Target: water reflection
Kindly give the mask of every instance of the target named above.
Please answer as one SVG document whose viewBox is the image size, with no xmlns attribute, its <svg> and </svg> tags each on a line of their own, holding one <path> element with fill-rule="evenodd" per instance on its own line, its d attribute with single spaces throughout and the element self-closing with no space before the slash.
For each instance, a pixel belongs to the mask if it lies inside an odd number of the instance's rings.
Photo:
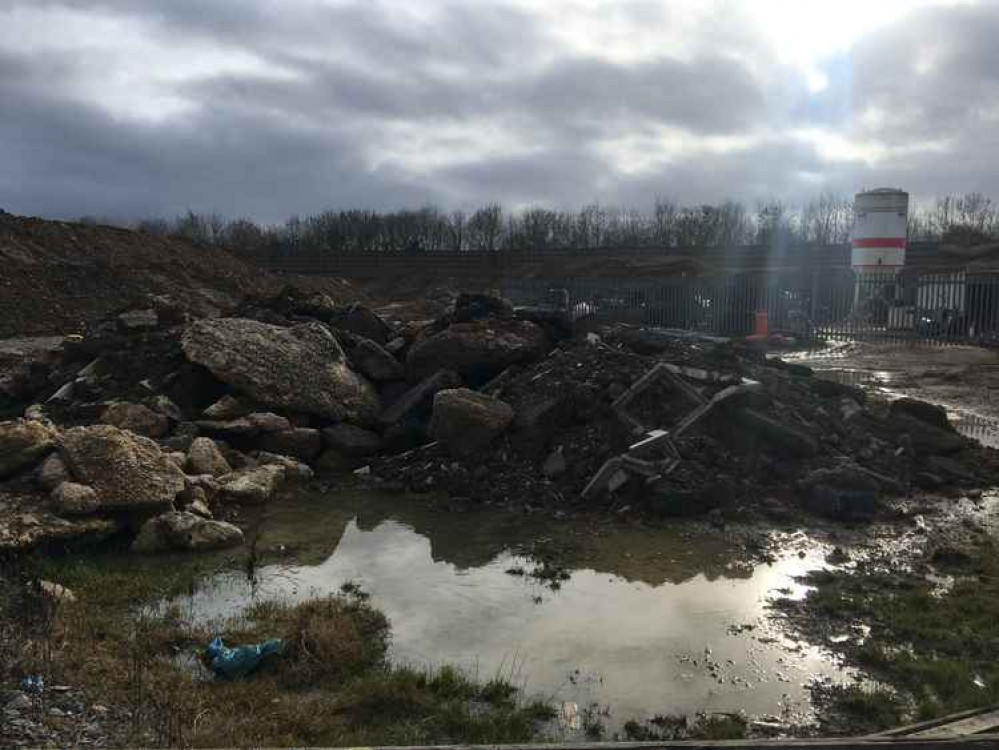
<svg viewBox="0 0 999 750">
<path fill-rule="evenodd" d="M 659 712 L 746 711 L 752 714 L 778 714 L 784 705 L 808 702 L 804 685 L 813 674 L 836 675 L 838 669 L 816 650 L 783 642 L 767 622 L 765 601 L 778 589 L 804 594 L 794 577 L 822 564 L 817 546 L 802 558 L 792 553 L 772 565 L 735 564 L 736 551 L 717 533 L 672 529 L 661 531 L 619 529 L 613 535 L 574 529 L 557 538 L 569 540 L 575 571 L 558 592 L 504 571 L 530 562 L 503 550 L 510 537 L 525 538 L 525 517 L 502 513 L 443 514 L 394 500 L 376 503 L 368 496 L 361 511 L 326 497 L 325 512 L 316 514 L 315 499 L 292 503 L 269 518 L 257 543 L 262 550 L 291 549 L 290 559 L 272 559 L 257 570 L 255 596 L 296 600 L 328 592 L 348 580 L 360 581 L 393 624 L 392 656 L 396 661 L 429 665 L 456 663 L 484 678 L 500 673 L 521 683 L 529 693 L 586 706 L 595 701 L 612 709 L 611 726 Z M 254 594 L 244 575 L 231 571 L 211 577 L 193 596 L 179 602 L 192 618 L 221 620 L 239 613 Z M 555 541 L 557 535 L 535 522 L 528 531 Z"/>
</svg>

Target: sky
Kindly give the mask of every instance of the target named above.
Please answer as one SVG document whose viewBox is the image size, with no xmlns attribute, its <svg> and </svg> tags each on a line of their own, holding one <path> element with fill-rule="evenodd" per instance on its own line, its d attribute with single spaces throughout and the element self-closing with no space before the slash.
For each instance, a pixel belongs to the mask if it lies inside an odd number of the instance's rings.
<svg viewBox="0 0 999 750">
<path fill-rule="evenodd" d="M 393 209 L 434 204 L 452 211 L 497 202 L 510 209 L 532 205 L 571 209 L 592 202 L 645 209 L 658 197 L 685 203 L 779 199 L 794 203 L 827 191 L 845 195 L 876 186 L 902 187 L 918 200 L 955 192 L 999 192 L 999 0 L 206 0 L 0 0 L 0 209 L 60 219 L 89 215 L 120 219 L 174 215 L 188 209 L 270 222 L 331 208 Z"/>
</svg>

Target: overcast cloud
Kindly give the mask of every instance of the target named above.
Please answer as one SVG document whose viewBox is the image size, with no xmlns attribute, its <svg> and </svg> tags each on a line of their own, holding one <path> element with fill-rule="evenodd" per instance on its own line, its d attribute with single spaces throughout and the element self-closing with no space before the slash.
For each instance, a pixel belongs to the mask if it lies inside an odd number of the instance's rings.
<svg viewBox="0 0 999 750">
<path fill-rule="evenodd" d="M 999 192 L 999 2 L 743 0 L 309 0 L 0 0 L 0 208 L 51 217 L 172 215 L 189 208 L 269 221 L 327 208 L 394 208 L 432 203 L 463 209 L 497 200 L 511 209 L 532 203 L 571 208 L 592 201 L 645 208 L 659 195 L 687 202 L 778 197 L 794 201 L 828 190 L 843 193 L 880 185 L 902 186 L 921 198 L 959 191 Z"/>
</svg>

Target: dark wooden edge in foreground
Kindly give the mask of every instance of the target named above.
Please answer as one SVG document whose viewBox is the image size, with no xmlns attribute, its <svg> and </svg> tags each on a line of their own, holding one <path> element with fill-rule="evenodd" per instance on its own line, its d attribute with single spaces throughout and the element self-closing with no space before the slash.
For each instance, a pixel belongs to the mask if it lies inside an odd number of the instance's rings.
<svg viewBox="0 0 999 750">
<path fill-rule="evenodd" d="M 722 749 L 731 750 L 763 748 L 779 748 L 783 750 L 816 750 L 820 748 L 890 748 L 894 750 L 934 750 L 938 748 L 999 748 L 999 734 L 980 734 L 942 739 L 927 739 L 880 737 L 868 737 L 802 740 L 798 739 L 657 742 L 653 743 L 637 742 L 557 743 L 512 745 L 449 745 L 427 746 L 364 746 L 337 748 L 310 748 L 303 746 L 296 750 L 666 750 L 673 748 L 688 750 L 711 750 Z M 267 748 L 257 748 L 257 750 L 272 750 Z"/>
</svg>

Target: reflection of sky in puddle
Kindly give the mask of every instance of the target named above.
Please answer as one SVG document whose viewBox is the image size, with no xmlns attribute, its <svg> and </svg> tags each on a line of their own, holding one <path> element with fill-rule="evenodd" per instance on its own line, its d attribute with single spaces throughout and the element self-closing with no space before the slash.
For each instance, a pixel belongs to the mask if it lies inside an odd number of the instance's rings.
<svg viewBox="0 0 999 750">
<path fill-rule="evenodd" d="M 348 580 L 360 582 L 391 620 L 393 628 L 392 657 L 398 662 L 435 666 L 446 662 L 462 666 L 484 679 L 499 673 L 526 687 L 527 693 L 587 705 L 594 701 L 614 709 L 610 725 L 653 714 L 744 710 L 752 715 L 780 713 L 783 706 L 805 704 L 808 694 L 803 688 L 813 674 L 840 676 L 841 672 L 815 649 L 784 640 L 766 620 L 766 600 L 779 588 L 801 597 L 805 590 L 792 578 L 821 565 L 820 549 L 802 559 L 793 554 L 770 566 L 761 565 L 745 578 L 692 576 L 681 583 L 651 585 L 588 569 L 577 570 L 558 592 L 504 572 L 514 564 L 531 564 L 504 552 L 485 565 L 463 569 L 432 557 L 431 540 L 398 521 L 386 520 L 365 531 L 351 520 L 333 554 L 316 566 L 268 565 L 258 571 L 256 597 L 298 599 L 329 592 Z M 181 600 L 182 609 L 202 620 L 228 617 L 238 613 L 252 595 L 249 584 L 238 572 L 215 575 L 191 599 Z M 738 634 L 728 632 L 733 625 L 756 626 Z"/>
</svg>

